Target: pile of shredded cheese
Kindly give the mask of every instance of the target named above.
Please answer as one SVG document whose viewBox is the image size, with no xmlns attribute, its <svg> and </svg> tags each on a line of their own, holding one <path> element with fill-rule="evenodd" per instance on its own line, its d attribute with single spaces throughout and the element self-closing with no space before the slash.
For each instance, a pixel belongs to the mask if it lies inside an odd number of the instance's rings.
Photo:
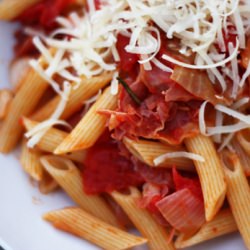
<svg viewBox="0 0 250 250">
<path fill-rule="evenodd" d="M 117 63 L 120 59 L 116 47 L 117 37 L 119 33 L 129 38 L 129 43 L 125 48 L 127 52 L 141 55 L 139 61 L 146 70 L 151 70 L 152 63 L 163 70 L 169 72 L 173 71 L 155 58 L 161 46 L 160 32 L 164 33 L 168 39 L 178 38 L 182 46 L 180 53 L 187 55 L 195 52 L 195 60 L 193 65 L 183 63 L 164 54 L 163 59 L 188 68 L 207 70 L 211 82 L 219 82 L 223 91 L 227 89 L 225 77 L 231 78 L 233 82 L 233 89 L 231 97 L 236 99 L 238 92 L 244 85 L 245 81 L 250 74 L 250 65 L 241 79 L 239 75 L 237 56 L 240 49 L 244 49 L 246 44 L 246 35 L 250 30 L 250 1 L 236 0 L 101 0 L 101 9 L 95 10 L 94 0 L 88 0 L 89 11 L 83 9 L 81 14 L 73 12 L 66 17 L 58 17 L 57 21 L 60 26 L 50 36 L 40 35 L 34 37 L 33 42 L 42 55 L 48 66 L 44 69 L 38 61 L 31 61 L 31 65 L 54 89 L 66 102 L 68 94 L 60 89 L 59 84 L 52 78 L 56 74 L 60 76 L 74 88 L 81 84 L 81 76 L 91 77 L 100 74 L 105 71 L 115 71 Z M 202 134 L 213 135 L 216 142 L 221 142 L 221 133 L 233 133 L 250 125 L 249 117 L 240 113 L 233 107 L 216 106 L 217 116 L 215 128 L 206 128 L 204 115 L 206 101 L 200 110 L 200 127 Z M 236 44 L 228 43 L 229 56 L 226 52 L 227 48 L 223 37 L 232 32 L 229 27 L 236 27 L 234 32 L 237 37 Z M 223 126 L 223 118 L 224 114 L 232 116 L 240 121 L 236 124 Z M 114 77 L 111 86 L 111 94 L 117 94 L 118 84 Z M 53 56 L 49 48 L 53 47 L 56 51 Z M 64 35 L 65 39 L 57 39 L 57 35 Z M 48 121 L 55 121 L 55 116 Z M 31 137 L 34 142 L 39 140 Z M 34 132 L 32 136 L 38 136 Z M 30 146 L 35 144 L 30 142 Z M 227 63 L 228 67 L 224 67 Z"/>
</svg>

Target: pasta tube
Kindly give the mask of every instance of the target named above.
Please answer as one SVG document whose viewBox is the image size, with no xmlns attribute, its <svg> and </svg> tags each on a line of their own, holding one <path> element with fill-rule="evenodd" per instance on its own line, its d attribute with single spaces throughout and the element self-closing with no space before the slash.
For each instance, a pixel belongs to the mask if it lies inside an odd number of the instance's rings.
<svg viewBox="0 0 250 250">
<path fill-rule="evenodd" d="M 8 109 L 10 104 L 13 99 L 13 94 L 10 90 L 2 89 L 4 90 L 0 90 L 0 120 L 4 119 L 8 113 Z"/>
<path fill-rule="evenodd" d="M 117 105 L 117 96 L 112 95 L 110 92 L 110 88 L 109 86 L 95 103 L 88 111 L 86 114 L 78 124 L 72 131 L 56 149 L 54 152 L 56 154 L 61 154 L 74 151 L 88 148 L 94 145 L 94 144 L 103 132 L 104 132 L 107 119 L 105 116 L 98 114 L 98 110 L 103 109 L 114 110 Z"/>
<path fill-rule="evenodd" d="M 149 165 L 150 166 L 154 167 L 154 159 L 166 153 L 177 151 L 181 151 L 182 149 L 181 147 L 177 147 L 169 146 L 160 142 L 156 142 L 145 140 L 140 139 L 138 140 L 132 140 L 126 137 L 123 140 L 123 142 L 127 148 L 132 154 L 143 162 Z M 170 168 L 174 165 L 179 169 L 185 170 L 188 171 L 194 171 L 194 168 L 193 163 L 191 160 L 184 158 L 171 158 L 160 164 L 159 167 L 170 167 Z"/>
<path fill-rule="evenodd" d="M 137 202 L 139 198 L 140 200 L 141 195 L 139 191 L 135 188 L 131 188 L 130 191 L 131 191 L 129 195 L 125 194 L 122 194 L 118 192 L 114 192 L 111 194 L 114 199 L 123 209 L 135 226 L 140 232 L 144 237 L 148 239 L 148 245 L 151 250 L 158 250 L 162 249 L 167 250 L 175 250 L 173 244 L 168 242 L 169 236 L 165 228 L 159 225 L 152 217 L 149 212 L 142 208 L 139 208 Z"/>
<path fill-rule="evenodd" d="M 198 173 L 201 184 L 204 199 L 205 207 L 205 215 L 207 221 L 211 221 L 218 211 L 223 203 L 225 197 L 226 191 L 226 185 L 224 177 L 223 169 L 219 158 L 217 154 L 213 143 L 210 138 L 202 135 L 198 135 L 197 137 L 185 139 L 185 143 L 188 150 L 193 153 L 201 155 L 205 160 L 206 162 L 194 161 L 195 166 Z"/>
<path fill-rule="evenodd" d="M 72 90 L 70 94 L 69 99 L 63 112 L 61 119 L 66 119 L 76 112 L 83 106 L 84 102 L 97 93 L 99 89 L 101 89 L 107 85 L 110 81 L 112 78 L 113 73 L 105 73 L 105 74 L 87 79 L 89 78 L 83 78 L 83 79 L 78 88 Z M 32 116 L 32 120 L 38 121 L 42 121 L 48 118 L 54 111 L 58 105 L 60 101 L 60 97 L 56 96 L 55 98 L 50 101 L 34 114 Z"/>
<path fill-rule="evenodd" d="M 21 157 L 20 161 L 23 168 L 31 177 L 38 181 L 42 180 L 43 176 L 43 168 L 40 162 L 41 153 L 37 150 L 35 149 L 31 149 L 27 147 L 27 142 L 24 138 L 23 140 L 22 145 Z"/>
<path fill-rule="evenodd" d="M 14 19 L 19 16 L 22 12 L 34 4 L 39 2 L 42 0 L 21 0 L 23 1 L 17 0 L 4 0 L 0 2 L 0 20 L 2 20 L 9 21 Z"/>
<path fill-rule="evenodd" d="M 220 236 L 223 235 L 237 231 L 237 226 L 235 222 L 234 218 L 230 210 L 228 209 L 224 209 L 217 214 L 212 221 L 208 222 L 205 223 L 196 234 L 189 238 L 186 238 L 184 234 L 180 234 L 177 238 L 175 242 L 175 247 L 179 249 L 180 248 L 184 248 L 192 246 L 200 243 Z"/>
<path fill-rule="evenodd" d="M 250 176 L 250 155 L 247 154 L 244 149 L 243 149 L 238 141 L 239 140 L 235 138 L 232 140 L 232 144 L 233 148 L 238 156 L 240 160 L 246 176 Z"/>
<path fill-rule="evenodd" d="M 89 214 L 80 208 L 73 207 L 71 208 L 67 208 L 60 210 L 49 212 L 43 216 L 44 219 L 50 222 L 57 228 L 73 234 L 77 236 L 87 240 L 99 246 L 104 249 L 113 250 L 118 250 L 126 249 L 144 244 L 148 241 L 143 238 L 135 236 L 112 226 Z"/>
<path fill-rule="evenodd" d="M 65 191 L 81 208 L 112 225 L 119 226 L 119 224 L 114 214 L 103 199 L 96 195 L 88 195 L 84 193 L 83 188 L 83 183 L 80 172 L 77 168 L 72 162 L 72 161 L 55 156 L 45 156 L 41 158 L 41 162 L 44 167 L 48 172 L 58 183 Z"/>
<path fill-rule="evenodd" d="M 31 69 L 24 80 L 25 82 L 16 94 L 14 98 L 9 107 L 8 114 L 4 121 L 0 131 L 0 152 L 7 153 L 11 151 L 16 145 L 21 136 L 23 129 L 19 122 L 21 117 L 28 115 L 33 111 L 41 97 L 49 85 L 32 69 Z"/>
<path fill-rule="evenodd" d="M 53 152 L 60 143 L 67 137 L 68 133 L 54 128 L 50 128 L 37 144 L 36 147 L 41 150 L 47 152 L 53 153 Z M 63 155 L 62 156 L 66 158 L 70 159 L 76 162 L 82 163 L 85 160 L 86 152 L 82 150 L 81 151 L 77 151 Z M 33 121 L 32 121 L 26 118 L 23 118 L 22 120 L 25 128 L 28 131 L 32 129 L 37 125 L 40 123 Z"/>
<path fill-rule="evenodd" d="M 250 156 L 250 129 L 246 129 L 248 130 L 238 132 L 237 135 L 237 137 L 238 141 L 247 154 Z"/>
<path fill-rule="evenodd" d="M 227 198 L 234 217 L 239 230 L 248 249 L 250 249 L 250 216 L 249 218 L 250 210 L 250 190 L 247 178 L 244 174 L 243 168 L 237 155 L 227 152 L 223 152 L 222 156 L 223 160 L 226 179 L 227 185 L 228 186 L 227 191 Z"/>
<path fill-rule="evenodd" d="M 41 179 L 38 183 L 39 191 L 44 194 L 47 194 L 52 192 L 56 190 L 56 188 L 57 190 L 59 186 L 58 184 L 44 168 L 43 171 L 43 176 L 42 181 Z"/>
</svg>

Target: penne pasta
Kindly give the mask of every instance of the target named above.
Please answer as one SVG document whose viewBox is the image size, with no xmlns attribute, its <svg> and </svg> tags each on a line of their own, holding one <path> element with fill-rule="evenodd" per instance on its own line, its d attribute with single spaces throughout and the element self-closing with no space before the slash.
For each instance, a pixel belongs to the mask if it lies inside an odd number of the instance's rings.
<svg viewBox="0 0 250 250">
<path fill-rule="evenodd" d="M 240 160 L 246 176 L 250 176 L 250 155 L 247 154 L 244 149 L 243 149 L 238 141 L 239 140 L 235 138 L 232 140 L 232 144 L 233 148 L 238 156 Z"/>
<path fill-rule="evenodd" d="M 107 73 L 102 75 L 88 79 L 89 78 L 84 78 L 78 88 L 72 90 L 70 94 L 69 99 L 61 117 L 61 119 L 66 119 L 68 118 L 84 106 L 84 101 L 88 100 L 88 99 L 98 92 L 98 90 L 103 88 L 104 87 L 109 83 L 112 78 L 113 73 Z M 60 101 L 60 98 L 61 97 L 57 96 L 54 98 L 46 104 L 40 109 L 32 115 L 32 120 L 38 121 L 42 121 L 48 118 L 53 113 L 57 106 Z"/>
<path fill-rule="evenodd" d="M 9 107 L 8 114 L 5 119 L 1 128 L 0 133 L 1 140 L 0 141 L 0 152 L 7 153 L 11 151 L 16 145 L 22 134 L 23 128 L 19 122 L 21 117 L 28 115 L 34 110 L 38 102 L 46 89 L 47 89 L 48 85 L 33 69 L 31 69 L 24 80 L 25 82 L 15 96 Z"/>
<path fill-rule="evenodd" d="M 238 132 L 237 135 L 238 142 L 239 142 L 241 146 L 250 157 L 250 129 L 246 129 L 246 130 Z"/>
<path fill-rule="evenodd" d="M 4 90 L 0 90 L 0 120 L 4 119 L 8 113 L 9 106 L 11 102 L 13 99 L 13 94 L 10 90 L 2 89 Z"/>
<path fill-rule="evenodd" d="M 52 128 L 50 128 L 37 144 L 36 146 L 40 149 L 47 152 L 53 152 L 60 143 L 67 137 L 68 133 L 58 129 Z M 22 122 L 26 130 L 29 131 L 31 130 L 39 124 L 38 122 L 33 121 L 23 117 Z"/>
<path fill-rule="evenodd" d="M 97 113 L 101 109 L 114 110 L 117 105 L 117 96 L 112 95 L 110 92 L 110 87 L 108 87 L 92 107 L 91 107 L 86 114 L 78 124 L 72 131 L 56 149 L 54 152 L 56 154 L 61 154 L 75 151 L 88 148 L 94 145 L 97 140 L 104 131 L 105 129 L 105 125 L 107 121 L 106 117 Z"/>
<path fill-rule="evenodd" d="M 41 179 L 38 183 L 39 191 L 44 194 L 48 194 L 58 189 L 59 187 L 58 183 L 53 179 L 45 169 L 43 169 L 43 176 L 42 181 Z"/>
<path fill-rule="evenodd" d="M 18 58 L 11 62 L 9 69 L 9 81 L 13 89 L 11 90 L 15 93 L 17 93 L 23 83 L 22 78 L 23 80 L 28 73 L 31 67 L 30 67 L 29 63 L 32 58 L 33 57 L 27 56 L 24 57 L 22 57 Z"/>
<path fill-rule="evenodd" d="M 41 158 L 41 162 L 44 167 L 48 172 L 58 183 L 72 199 L 74 201 L 82 208 L 88 212 L 108 223 L 115 226 L 119 226 L 117 219 L 111 210 L 106 203 L 100 196 L 94 195 L 88 195 L 84 193 L 83 187 L 83 183 L 82 178 L 80 172 L 77 168 L 72 161 L 56 156 L 45 156 Z"/>
<path fill-rule="evenodd" d="M 144 244 L 148 241 L 144 238 L 135 236 L 112 226 L 89 214 L 80 208 L 73 207 L 71 208 L 67 208 L 55 211 L 49 212 L 43 216 L 44 219 L 50 222 L 57 228 L 75 235 L 91 242 L 97 245 L 103 249 L 112 250 L 119 250 L 126 249 Z"/>
<path fill-rule="evenodd" d="M 165 228 L 164 228 L 155 221 L 147 210 L 139 207 L 137 203 L 141 196 L 140 192 L 135 188 L 130 188 L 130 194 L 124 194 L 117 192 L 112 192 L 112 196 L 117 203 L 121 206 L 130 219 L 143 236 L 148 239 L 148 245 L 151 250 L 173 250 L 175 249 L 172 243 L 169 243 L 169 236 Z"/>
<path fill-rule="evenodd" d="M 166 153 L 184 150 L 180 147 L 175 147 L 159 142 L 152 141 L 139 139 L 140 140 L 133 140 L 126 137 L 123 140 L 123 142 L 127 148 L 132 154 L 143 162 L 149 165 L 150 166 L 155 167 L 154 160 L 156 158 Z M 171 158 L 158 165 L 160 167 L 167 167 L 172 168 L 173 165 L 180 169 L 188 171 L 193 171 L 195 170 L 192 161 L 188 159 L 184 158 Z"/>
<path fill-rule="evenodd" d="M 127 0 L 0 0 L 0 31 L 10 29 L 14 36 L 14 52 L 9 67 L 9 80 L 13 90 L 0 90 L 0 153 L 9 153 L 21 141 L 21 166 L 44 195 L 59 189 L 72 199 L 76 206 L 45 213 L 44 218 L 56 227 L 94 243 L 102 249 L 113 250 L 129 249 L 146 243 L 151 250 L 172 250 L 191 246 L 239 230 L 247 246 L 250 250 L 250 51 L 250 1 L 193 1 Z M 142 236 L 138 237 L 122 230 L 134 226 Z M 3 39 L 3 45 L 9 40 L 9 36 Z M 13 28 L 11 22 L 19 22 Z"/>
<path fill-rule="evenodd" d="M 237 226 L 235 222 L 234 218 L 230 210 L 228 209 L 224 209 L 219 212 L 211 221 L 205 223 L 196 234 L 189 238 L 185 238 L 187 237 L 183 234 L 180 234 L 177 238 L 175 242 L 175 247 L 179 249 L 180 248 L 184 248 L 189 247 L 214 238 L 227 234 L 237 231 Z"/>
<path fill-rule="evenodd" d="M 53 153 L 53 152 L 60 143 L 67 137 L 68 133 L 55 128 L 50 128 L 37 144 L 36 147 L 41 150 L 47 152 Z M 76 162 L 82 163 L 84 161 L 86 153 L 84 150 L 80 150 L 82 151 L 77 151 L 63 155 L 63 157 L 70 159 Z M 27 131 L 29 131 L 39 124 L 38 122 L 32 121 L 26 118 L 23 118 L 22 121 L 24 126 Z"/>
<path fill-rule="evenodd" d="M 238 157 L 230 152 L 225 151 L 222 154 L 227 185 L 227 198 L 233 215 L 235 219 L 236 223 L 245 243 L 246 247 L 250 250 L 250 216 L 249 218 L 250 210 L 250 190 L 247 178 L 244 174 L 243 168 Z"/>
<path fill-rule="evenodd" d="M 205 206 L 205 215 L 207 221 L 211 221 L 223 204 L 226 192 L 226 185 L 224 177 L 223 169 L 219 158 L 217 154 L 213 143 L 210 138 L 202 135 L 198 135 L 197 137 L 185 139 L 185 143 L 188 150 L 193 153 L 201 155 L 205 160 L 205 162 L 195 161 L 194 162 L 201 184 Z"/>
<path fill-rule="evenodd" d="M 40 162 L 41 152 L 35 149 L 31 149 L 27 147 L 27 141 L 24 139 L 23 138 L 21 154 L 21 158 L 20 161 L 23 168 L 32 178 L 38 181 L 41 181 L 43 178 L 43 168 Z"/>
<path fill-rule="evenodd" d="M 2 20 L 9 21 L 14 19 L 19 16 L 22 12 L 34 4 L 39 2 L 42 0 L 21 0 L 23 1 L 17 0 L 2 0 L 0 3 L 0 20 Z"/>
</svg>

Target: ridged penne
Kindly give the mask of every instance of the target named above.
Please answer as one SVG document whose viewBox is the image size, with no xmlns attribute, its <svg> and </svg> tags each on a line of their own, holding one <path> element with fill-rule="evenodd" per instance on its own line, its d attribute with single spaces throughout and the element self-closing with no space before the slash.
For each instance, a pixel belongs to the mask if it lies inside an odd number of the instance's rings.
<svg viewBox="0 0 250 250">
<path fill-rule="evenodd" d="M 21 158 L 20 161 L 23 168 L 32 178 L 38 181 L 42 180 L 43 176 L 43 167 L 40 162 L 41 152 L 35 149 L 32 149 L 28 148 L 27 143 L 28 142 L 24 139 L 23 138 L 21 154 Z"/>
<path fill-rule="evenodd" d="M 246 176 L 250 176 L 250 155 L 247 154 L 244 149 L 243 149 L 238 141 L 239 140 L 235 138 L 232 140 L 232 144 L 233 148 L 238 156 L 240 160 Z"/>
<path fill-rule="evenodd" d="M 68 133 L 55 128 L 50 128 L 37 144 L 36 147 L 41 150 L 47 152 L 53 153 L 53 152 L 60 143 L 67 137 Z M 84 150 L 80 150 L 82 151 L 77 151 L 63 155 L 63 157 L 70 159 L 76 162 L 82 163 L 84 161 L 86 153 Z M 26 118 L 23 118 L 22 121 L 24 126 L 27 131 L 29 131 L 39 124 L 38 122 L 32 121 Z"/>
<path fill-rule="evenodd" d="M 19 16 L 22 12 L 34 4 L 40 2 L 41 0 L 4 0 L 0 2 L 0 20 L 2 20 L 9 21 L 14 19 Z"/>
<path fill-rule="evenodd" d="M 132 154 L 143 162 L 149 165 L 150 166 L 154 167 L 154 159 L 166 153 L 184 150 L 180 147 L 169 146 L 160 142 L 156 142 L 152 141 L 139 139 L 140 140 L 132 140 L 126 137 L 123 140 L 123 142 L 127 148 Z M 184 158 L 172 158 L 165 161 L 158 166 L 161 167 L 170 167 L 170 169 L 173 165 L 180 169 L 188 171 L 194 171 L 194 166 L 192 161 L 188 159 Z"/>
<path fill-rule="evenodd" d="M 222 210 L 216 215 L 212 221 L 208 222 L 205 223 L 196 234 L 189 238 L 185 238 L 187 237 L 183 234 L 180 234 L 177 238 L 175 242 L 175 247 L 179 249 L 180 248 L 184 248 L 192 246 L 211 239 L 227 234 L 237 231 L 237 226 L 234 218 L 231 211 L 229 209 L 225 209 L 223 210 Z"/>
<path fill-rule="evenodd" d="M 0 91 L 0 120 L 4 119 L 8 113 L 8 109 L 10 104 L 13 99 L 14 96 L 12 91 L 5 89 L 1 90 Z"/>
<path fill-rule="evenodd" d="M 97 113 L 101 109 L 114 110 L 117 105 L 117 96 L 112 95 L 110 92 L 110 87 L 107 87 L 104 92 L 88 111 L 86 114 L 72 131 L 56 149 L 54 152 L 56 154 L 61 154 L 74 151 L 88 148 L 92 146 L 97 140 L 104 131 L 107 120 L 106 117 Z"/>
<path fill-rule="evenodd" d="M 73 200 L 82 208 L 88 212 L 92 214 L 106 222 L 115 226 L 119 226 L 117 219 L 114 214 L 104 200 L 100 196 L 94 195 L 88 195 L 84 193 L 83 188 L 83 181 L 81 175 L 79 171 L 72 161 L 56 156 L 45 156 L 41 158 L 41 162 L 44 167 L 48 172 L 58 183 Z"/>
<path fill-rule="evenodd" d="M 247 248 L 250 249 L 250 215 L 249 217 L 250 211 L 250 189 L 247 178 L 244 174 L 243 168 L 237 155 L 230 152 L 223 152 L 222 157 L 224 165 L 226 179 L 227 185 L 227 199 L 239 230 L 242 236 L 244 241 Z"/>
<path fill-rule="evenodd" d="M 22 116 L 29 115 L 35 108 L 41 97 L 45 91 L 48 86 L 45 80 L 40 77 L 33 69 L 31 69 L 24 80 L 25 82 L 16 94 L 9 107 L 8 114 L 5 119 L 1 128 L 0 133 L 0 152 L 7 153 L 11 151 L 16 145 L 21 136 L 23 129 L 19 121 Z"/>
<path fill-rule="evenodd" d="M 205 215 L 207 221 L 211 221 L 218 211 L 223 203 L 225 197 L 226 191 L 226 185 L 222 166 L 214 145 L 211 139 L 202 135 L 199 135 L 192 138 L 189 138 L 184 141 L 186 145 L 188 150 L 193 153 L 201 155 L 205 160 L 204 162 L 194 161 L 195 165 L 201 184 L 205 206 Z"/>
<path fill-rule="evenodd" d="M 73 207 L 71 208 L 67 208 L 60 210 L 49 212 L 43 216 L 44 219 L 50 222 L 57 228 L 75 235 L 91 242 L 97 245 L 103 249 L 114 250 L 119 250 L 126 249 L 144 244 L 148 241 L 144 238 L 135 236 L 110 225 L 91 215 L 79 208 Z"/>
<path fill-rule="evenodd" d="M 41 179 L 38 183 L 39 191 L 44 194 L 47 194 L 52 192 L 58 189 L 59 187 L 58 183 L 53 179 L 51 175 L 49 175 L 49 174 L 44 168 L 43 171 L 43 176 L 42 181 Z"/>
<path fill-rule="evenodd" d="M 238 141 L 247 154 L 250 155 L 250 129 L 246 129 L 248 130 L 241 131 L 237 133 L 237 137 Z"/>
<path fill-rule="evenodd" d="M 130 188 L 130 194 L 124 194 L 117 192 L 112 192 L 112 196 L 117 203 L 121 206 L 130 219 L 143 236 L 148 239 L 148 245 L 151 250 L 173 250 L 175 249 L 172 243 L 169 243 L 169 236 L 165 228 L 161 226 L 157 223 L 146 209 L 140 208 L 137 203 L 141 196 L 140 192 L 135 188 Z"/>
<path fill-rule="evenodd" d="M 106 73 L 102 75 L 90 78 L 91 79 L 85 78 L 84 77 L 78 88 L 72 90 L 70 94 L 69 99 L 63 112 L 61 119 L 66 119 L 83 107 L 84 101 L 85 101 L 97 93 L 99 89 L 101 89 L 107 85 L 110 81 L 112 78 L 113 73 Z M 32 116 L 32 120 L 38 121 L 42 121 L 46 119 L 53 113 L 57 106 L 60 101 L 60 97 L 57 96 L 46 104 L 33 115 Z"/>
</svg>

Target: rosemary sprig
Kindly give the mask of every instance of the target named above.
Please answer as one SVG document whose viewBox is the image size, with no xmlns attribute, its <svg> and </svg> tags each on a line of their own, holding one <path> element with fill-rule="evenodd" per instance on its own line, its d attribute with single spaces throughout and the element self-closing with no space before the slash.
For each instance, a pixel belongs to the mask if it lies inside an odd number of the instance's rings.
<svg viewBox="0 0 250 250">
<path fill-rule="evenodd" d="M 128 85 L 122 78 L 118 77 L 116 79 L 120 82 L 125 89 L 131 98 L 131 99 L 135 100 L 134 101 L 137 105 L 141 105 L 141 101 L 138 96 L 134 93 Z"/>
</svg>

